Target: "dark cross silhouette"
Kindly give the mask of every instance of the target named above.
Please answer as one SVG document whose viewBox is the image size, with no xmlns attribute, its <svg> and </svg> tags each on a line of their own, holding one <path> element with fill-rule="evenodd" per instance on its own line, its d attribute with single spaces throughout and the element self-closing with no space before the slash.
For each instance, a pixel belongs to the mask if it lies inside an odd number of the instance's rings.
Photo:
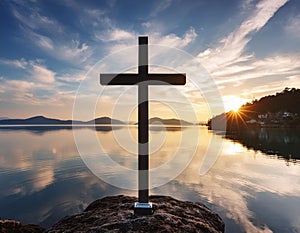
<svg viewBox="0 0 300 233">
<path fill-rule="evenodd" d="M 186 74 L 148 74 L 148 37 L 139 37 L 138 62 L 138 74 L 131 73 L 115 74 L 100 74 L 100 83 L 103 85 L 138 85 L 138 157 L 138 184 L 139 190 L 138 201 L 135 205 L 134 209 L 136 214 L 141 215 L 148 215 L 152 213 L 152 205 L 149 201 L 149 147 L 148 140 L 149 142 L 148 101 L 148 85 L 162 85 L 166 84 L 175 85 L 185 85 L 186 81 Z"/>
</svg>

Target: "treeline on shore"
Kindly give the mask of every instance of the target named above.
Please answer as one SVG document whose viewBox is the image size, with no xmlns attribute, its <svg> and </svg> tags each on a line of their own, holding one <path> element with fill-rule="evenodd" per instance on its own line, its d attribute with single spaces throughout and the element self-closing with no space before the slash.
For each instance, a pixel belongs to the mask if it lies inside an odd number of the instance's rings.
<svg viewBox="0 0 300 233">
<path fill-rule="evenodd" d="M 283 91 L 279 92 L 274 95 L 265 96 L 258 100 L 254 100 L 250 103 L 247 103 L 241 106 L 237 112 L 231 111 L 223 113 L 208 120 L 208 125 L 210 129 L 217 130 L 225 130 L 224 125 L 226 125 L 226 131 L 236 131 L 243 130 L 250 127 L 300 127 L 300 89 L 292 88 L 285 88 Z"/>
</svg>

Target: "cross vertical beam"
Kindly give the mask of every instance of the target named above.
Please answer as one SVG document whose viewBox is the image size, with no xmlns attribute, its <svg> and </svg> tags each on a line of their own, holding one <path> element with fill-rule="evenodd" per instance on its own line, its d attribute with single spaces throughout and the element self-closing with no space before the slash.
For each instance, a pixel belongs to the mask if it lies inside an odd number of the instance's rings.
<svg viewBox="0 0 300 233">
<path fill-rule="evenodd" d="M 148 94 L 148 83 L 144 81 L 138 84 L 138 146 L 138 185 L 139 189 L 138 202 L 141 203 L 148 203 L 149 201 L 149 147 L 149 123 L 148 125 L 149 117 Z M 138 73 L 139 79 L 144 80 L 148 79 L 148 37 L 139 37 L 139 42 L 138 65 Z"/>
</svg>

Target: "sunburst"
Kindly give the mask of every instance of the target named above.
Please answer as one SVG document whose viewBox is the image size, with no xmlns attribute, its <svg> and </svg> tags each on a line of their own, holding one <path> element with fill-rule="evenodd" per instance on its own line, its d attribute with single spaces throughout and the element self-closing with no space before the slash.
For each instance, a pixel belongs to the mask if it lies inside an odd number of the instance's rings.
<svg viewBox="0 0 300 233">
<path fill-rule="evenodd" d="M 246 120 L 251 118 L 250 116 L 253 111 L 249 110 L 244 106 L 243 106 L 239 108 L 238 109 L 229 111 L 226 115 L 227 117 L 227 121 L 234 121 L 235 125 L 239 128 L 241 122 L 243 126 L 247 126 Z"/>
</svg>

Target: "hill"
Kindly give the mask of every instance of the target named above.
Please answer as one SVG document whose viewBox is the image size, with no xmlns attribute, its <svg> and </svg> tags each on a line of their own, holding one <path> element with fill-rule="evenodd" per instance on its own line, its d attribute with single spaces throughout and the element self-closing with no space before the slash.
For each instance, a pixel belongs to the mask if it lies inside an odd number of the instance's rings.
<svg viewBox="0 0 300 233">
<path fill-rule="evenodd" d="M 125 124 L 125 122 L 118 120 L 107 117 L 99 117 L 101 118 L 97 118 L 87 122 L 85 123 L 90 124 L 117 124 L 115 125 L 120 124 Z"/>
<path fill-rule="evenodd" d="M 162 119 L 158 117 L 154 117 L 149 120 L 149 124 L 154 125 L 161 125 L 159 124 L 168 125 L 193 125 L 192 123 L 182 120 L 171 118 L 173 119 Z"/>
<path fill-rule="evenodd" d="M 208 121 L 209 128 L 212 129 L 220 130 L 225 120 L 226 124 L 226 131 L 235 131 L 242 130 L 248 127 L 300 127 L 300 89 L 292 88 L 286 88 L 281 92 L 275 94 L 263 97 L 261 99 L 252 101 L 251 103 L 247 103 L 240 107 L 240 109 L 236 112 L 231 111 L 226 113 L 223 113 L 213 118 Z"/>
<path fill-rule="evenodd" d="M 179 126 L 185 126 L 192 125 L 194 124 L 187 121 L 171 118 L 172 119 L 163 119 L 158 117 L 154 117 L 149 119 L 149 125 L 159 125 L 157 126 L 162 125 Z M 136 125 L 138 125 L 138 123 L 133 124 Z"/>
<path fill-rule="evenodd" d="M 3 125 L 27 125 L 40 124 L 44 124 L 49 125 L 54 124 L 58 125 L 59 124 L 72 124 L 72 120 L 61 120 L 57 119 L 47 118 L 43 116 L 35 116 L 30 118 L 24 119 L 8 119 L 0 120 L 0 124 Z"/>
<path fill-rule="evenodd" d="M 241 106 L 240 111 L 244 112 L 247 111 L 249 116 L 253 118 L 258 114 L 274 113 L 283 112 L 297 113 L 298 115 L 300 112 L 300 89 L 292 88 L 286 88 L 281 92 L 274 94 L 276 95 L 271 95 L 263 97 L 259 100 L 255 100 L 250 103 L 246 103 L 245 105 Z"/>
</svg>

